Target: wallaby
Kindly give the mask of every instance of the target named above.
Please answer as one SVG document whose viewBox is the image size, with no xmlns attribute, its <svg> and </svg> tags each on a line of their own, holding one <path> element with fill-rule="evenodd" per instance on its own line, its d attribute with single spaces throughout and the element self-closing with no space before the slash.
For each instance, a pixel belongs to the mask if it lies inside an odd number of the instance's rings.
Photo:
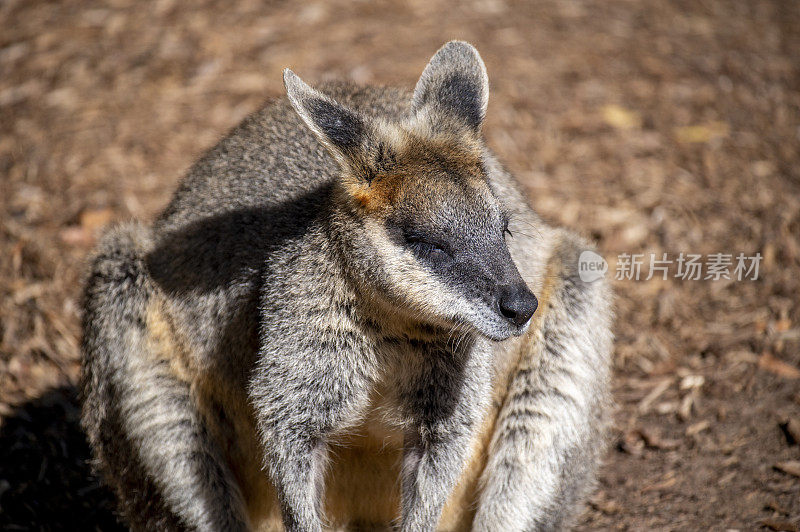
<svg viewBox="0 0 800 532">
<path fill-rule="evenodd" d="M 604 446 L 609 381 L 611 296 L 605 281 L 581 282 L 577 258 L 587 246 L 572 234 L 546 226 L 532 211 L 519 187 L 485 146 L 481 133 L 489 96 L 487 72 L 478 52 L 466 42 L 449 42 L 432 57 L 413 91 L 329 83 L 313 90 L 288 69 L 283 74 L 288 95 L 252 115 L 193 166 L 170 203 L 151 228 L 132 223 L 115 228 L 104 237 L 94 256 L 86 288 L 83 330 L 83 422 L 100 472 L 118 496 L 121 515 L 133 529 L 264 530 L 318 531 L 324 528 L 427 530 L 551 530 L 570 526 L 591 486 Z"/>
</svg>

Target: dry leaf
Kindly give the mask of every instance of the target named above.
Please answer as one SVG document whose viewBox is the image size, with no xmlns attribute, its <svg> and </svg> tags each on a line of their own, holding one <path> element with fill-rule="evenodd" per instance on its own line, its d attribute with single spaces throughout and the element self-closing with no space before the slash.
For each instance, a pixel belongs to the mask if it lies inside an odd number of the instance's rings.
<svg viewBox="0 0 800 532">
<path fill-rule="evenodd" d="M 602 112 L 603 118 L 606 123 L 614 128 L 626 130 L 638 128 L 641 124 L 641 118 L 639 114 L 633 111 L 628 110 L 618 105 L 611 104 L 603 107 Z"/>
<path fill-rule="evenodd" d="M 703 124 L 674 128 L 674 134 L 679 143 L 704 143 L 715 139 L 727 137 L 729 130 L 728 123 L 717 121 Z"/>
<path fill-rule="evenodd" d="M 796 379 L 800 378 L 800 369 L 788 363 L 781 360 L 766 351 L 759 357 L 758 364 L 759 368 L 770 372 L 782 377 L 790 379 Z"/>
<path fill-rule="evenodd" d="M 88 231 L 93 232 L 108 224 L 114 218 L 114 211 L 105 207 L 104 209 L 87 209 L 80 213 L 80 225 Z"/>
<path fill-rule="evenodd" d="M 114 211 L 105 207 L 104 209 L 87 209 L 81 212 L 79 218 L 79 225 L 68 226 L 60 230 L 59 235 L 61 240 L 68 245 L 89 247 L 93 245 L 96 237 L 100 229 L 107 225 L 114 217 Z"/>
</svg>

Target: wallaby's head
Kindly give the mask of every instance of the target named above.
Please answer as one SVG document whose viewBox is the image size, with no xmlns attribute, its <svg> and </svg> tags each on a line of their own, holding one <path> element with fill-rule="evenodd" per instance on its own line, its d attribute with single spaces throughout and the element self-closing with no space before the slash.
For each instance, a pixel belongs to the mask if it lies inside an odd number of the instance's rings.
<svg viewBox="0 0 800 532">
<path fill-rule="evenodd" d="M 289 99 L 301 118 L 332 154 L 341 167 L 340 192 L 343 222 L 348 234 L 348 262 L 358 270 L 361 281 L 400 314 L 426 324 L 448 327 L 465 326 L 497 341 L 522 332 L 537 308 L 537 299 L 524 282 L 512 260 L 505 239 L 509 237 L 507 212 L 491 187 L 484 159 L 484 148 L 480 131 L 488 103 L 488 80 L 484 64 L 476 50 L 465 42 L 446 43 L 431 59 L 416 86 L 406 116 L 400 120 L 352 109 L 309 87 L 288 69 L 283 73 Z"/>
</svg>

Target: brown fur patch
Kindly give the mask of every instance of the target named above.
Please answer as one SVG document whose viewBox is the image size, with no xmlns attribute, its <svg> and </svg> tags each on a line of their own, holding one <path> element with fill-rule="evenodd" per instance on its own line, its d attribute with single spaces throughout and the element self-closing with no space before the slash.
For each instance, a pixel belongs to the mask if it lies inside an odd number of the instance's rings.
<svg viewBox="0 0 800 532">
<path fill-rule="evenodd" d="M 153 299 L 146 312 L 146 324 L 149 335 L 149 347 L 155 363 L 166 363 L 170 372 L 176 379 L 189 383 L 194 404 L 204 421 L 209 433 L 230 469 L 242 493 L 251 523 L 270 523 L 265 528 L 280 530 L 281 516 L 274 490 L 262 468 L 261 458 L 262 454 L 255 429 L 255 416 L 243 390 L 199 366 L 192 357 L 188 342 L 172 319 L 163 300 Z"/>
<path fill-rule="evenodd" d="M 360 161 L 344 178 L 345 188 L 358 206 L 370 213 L 386 212 L 398 198 L 409 196 L 428 187 L 419 188 L 414 185 L 428 185 L 430 180 L 440 177 L 463 179 L 473 186 L 485 185 L 486 181 L 481 162 L 482 147 L 478 140 L 469 136 L 458 137 L 450 136 L 425 137 L 418 132 L 396 129 L 391 132 L 391 141 L 382 143 L 378 155 L 364 154 L 364 161 Z M 385 164 L 385 150 L 391 151 L 391 164 Z M 365 180 L 364 174 L 370 178 Z"/>
<path fill-rule="evenodd" d="M 262 451 L 255 428 L 255 414 L 247 399 L 244 391 L 226 382 L 205 376 L 194 383 L 192 388 L 193 396 L 209 430 L 211 436 L 218 445 L 243 495 L 250 522 L 254 524 L 268 522 L 281 523 L 281 517 L 276 495 L 273 487 L 262 467 Z"/>
<path fill-rule="evenodd" d="M 155 358 L 154 362 L 166 362 L 172 375 L 180 381 L 191 383 L 197 378 L 197 369 L 192 362 L 188 345 L 178 332 L 175 324 L 166 308 L 166 303 L 161 299 L 153 298 L 146 311 L 146 326 L 148 333 L 149 349 L 145 351 Z"/>
<path fill-rule="evenodd" d="M 361 208 L 368 212 L 375 212 L 380 211 L 393 204 L 401 188 L 405 175 L 396 174 L 380 175 L 370 182 L 360 179 L 347 180 L 347 190 Z"/>
<path fill-rule="evenodd" d="M 400 511 L 400 466 L 402 459 L 402 447 L 394 445 L 385 445 L 380 441 L 368 436 L 352 436 L 331 447 L 332 463 L 327 475 L 326 488 L 326 515 L 332 526 L 353 526 L 368 529 L 385 526 L 398 518 Z"/>
</svg>

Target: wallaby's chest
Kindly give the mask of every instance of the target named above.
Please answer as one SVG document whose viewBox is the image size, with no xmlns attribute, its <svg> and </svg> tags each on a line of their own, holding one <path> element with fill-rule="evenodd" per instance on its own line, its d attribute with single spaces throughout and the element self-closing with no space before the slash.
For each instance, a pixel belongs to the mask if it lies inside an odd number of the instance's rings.
<svg viewBox="0 0 800 532">
<path fill-rule="evenodd" d="M 428 394 L 437 395 L 441 391 L 436 389 L 443 384 L 437 381 L 436 373 L 451 363 L 453 372 L 460 371 L 462 364 L 457 363 L 456 358 L 470 356 L 469 348 L 462 344 L 463 350 L 456 355 L 454 349 L 457 344 L 455 340 L 434 338 L 426 340 L 404 336 L 390 335 L 379 338 L 374 344 L 376 351 L 374 358 L 380 366 L 371 387 L 368 400 L 353 432 L 381 442 L 382 445 L 393 445 L 402 446 L 403 438 L 403 429 L 413 422 L 410 416 L 413 409 L 410 400 Z"/>
</svg>

